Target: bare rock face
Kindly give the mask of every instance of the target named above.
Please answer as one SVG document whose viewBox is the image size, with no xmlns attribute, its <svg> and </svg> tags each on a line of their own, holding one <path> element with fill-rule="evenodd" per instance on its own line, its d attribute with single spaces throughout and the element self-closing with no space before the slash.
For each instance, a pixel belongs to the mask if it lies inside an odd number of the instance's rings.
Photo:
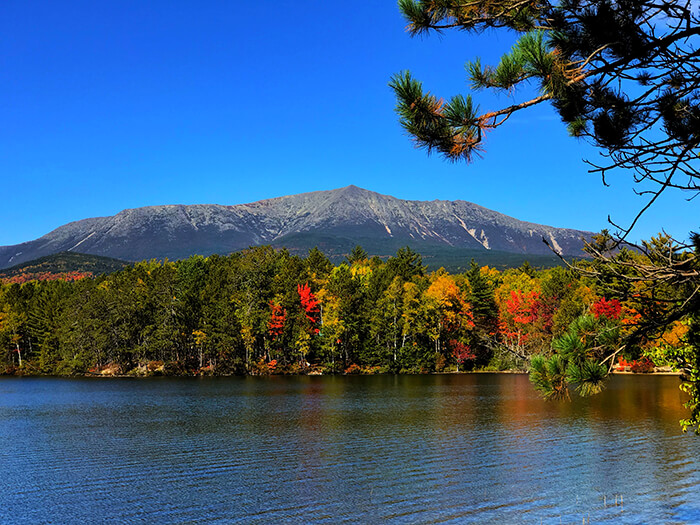
<svg viewBox="0 0 700 525">
<path fill-rule="evenodd" d="M 293 250 L 305 250 L 316 245 L 331 251 L 362 244 L 373 254 L 386 255 L 394 253 L 397 247 L 408 245 L 417 250 L 433 247 L 502 251 L 523 254 L 551 254 L 543 239 L 563 255 L 581 255 L 582 239 L 590 237 L 590 232 L 544 226 L 519 220 L 465 201 L 408 201 L 351 186 L 340 189 L 293 195 L 233 206 L 213 205 L 164 205 L 125 210 L 113 216 L 85 219 L 64 225 L 38 239 L 17 245 L 0 247 L 0 269 L 44 256 L 67 250 L 133 261 L 152 258 L 173 260 L 196 254 L 228 253 L 260 244 L 288 247 Z"/>
</svg>

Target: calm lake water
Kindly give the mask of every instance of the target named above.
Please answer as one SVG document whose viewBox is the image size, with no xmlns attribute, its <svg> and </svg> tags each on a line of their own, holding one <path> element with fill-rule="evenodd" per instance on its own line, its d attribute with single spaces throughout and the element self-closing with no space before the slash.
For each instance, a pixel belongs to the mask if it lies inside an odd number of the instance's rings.
<svg viewBox="0 0 700 525">
<path fill-rule="evenodd" d="M 190 379 L 96 379 L 0 378 L 0 523 L 156 522 L 333 523 L 581 523 L 584 518 L 592 523 L 700 523 L 700 437 L 681 434 L 677 420 L 683 416 L 677 377 L 616 376 L 603 395 L 565 404 L 547 403 L 538 398 L 525 376 L 480 374 L 432 376 L 304 377 Z"/>
</svg>

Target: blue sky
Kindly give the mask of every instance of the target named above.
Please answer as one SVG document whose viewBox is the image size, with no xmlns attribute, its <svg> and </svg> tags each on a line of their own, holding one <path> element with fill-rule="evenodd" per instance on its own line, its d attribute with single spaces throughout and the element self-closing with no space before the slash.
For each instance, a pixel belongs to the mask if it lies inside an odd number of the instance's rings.
<svg viewBox="0 0 700 525">
<path fill-rule="evenodd" d="M 387 84 L 392 74 L 408 68 L 434 93 L 447 97 L 468 90 L 464 62 L 477 56 L 489 64 L 512 45 L 512 34 L 490 33 L 476 37 L 461 33 L 410 39 L 394 0 L 346 2 L 263 0 L 246 3 L 231 1 L 65 1 L 4 0 L 0 5 L 0 176 L 6 194 L 0 212 L 0 246 L 32 240 L 67 222 L 147 205 L 208 203 L 237 204 L 283 195 L 354 185 L 407 200 L 464 199 L 530 222 L 597 231 L 607 226 L 607 215 L 626 225 L 646 201 L 634 194 L 630 175 L 615 173 L 606 189 L 597 175 L 588 174 L 582 159 L 597 159 L 597 151 L 570 137 L 549 107 L 523 112 L 487 137 L 485 157 L 471 165 L 450 163 L 415 149 L 398 124 L 393 108 L 396 103 Z M 700 227 L 700 199 L 688 202 L 681 192 L 666 194 L 642 219 L 632 238 L 646 238 L 663 228 L 680 239 Z M 482 110 L 508 103 L 510 98 L 477 94 Z"/>
</svg>

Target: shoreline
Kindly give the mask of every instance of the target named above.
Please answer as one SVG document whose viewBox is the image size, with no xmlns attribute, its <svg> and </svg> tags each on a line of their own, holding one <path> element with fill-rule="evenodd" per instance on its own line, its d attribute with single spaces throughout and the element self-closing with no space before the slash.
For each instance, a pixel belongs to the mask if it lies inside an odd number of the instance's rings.
<svg viewBox="0 0 700 525">
<path fill-rule="evenodd" d="M 416 373 L 376 373 L 332 374 L 310 373 L 282 374 L 175 374 L 119 374 L 89 373 L 69 375 L 30 373 L 8 374 L 0 374 L 0 377 L 44 377 L 67 378 L 92 378 L 96 379 L 111 378 L 149 379 L 154 378 L 212 378 L 235 377 L 273 377 L 334 376 L 370 376 L 383 375 L 406 376 L 435 375 L 457 375 L 480 374 L 521 375 L 529 375 L 529 371 L 513 369 L 511 370 L 482 370 Z M 665 369 L 650 372 L 612 371 L 609 375 L 661 376 L 682 376 L 681 372 Z"/>
</svg>

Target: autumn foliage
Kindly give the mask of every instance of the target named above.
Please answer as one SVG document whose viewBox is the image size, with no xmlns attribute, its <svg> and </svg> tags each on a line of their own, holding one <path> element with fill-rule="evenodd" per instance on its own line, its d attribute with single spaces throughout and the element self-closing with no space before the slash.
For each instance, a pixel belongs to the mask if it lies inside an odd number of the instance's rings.
<svg viewBox="0 0 700 525">
<path fill-rule="evenodd" d="M 84 272 L 18 277 L 11 282 L 0 282 L 0 370 L 32 370 L 38 373 L 72 374 L 112 368 L 145 375 L 312 373 L 418 373 L 472 369 L 527 369 L 534 355 L 548 357 L 559 352 L 552 344 L 563 336 L 581 315 L 624 335 L 649 313 L 639 306 L 637 298 L 608 297 L 592 283 L 562 268 L 539 270 L 528 268 L 502 270 L 474 265 L 462 273 L 451 274 L 443 269 L 427 273 L 418 255 L 405 249 L 387 261 L 358 257 L 334 267 L 319 251 L 306 259 L 264 246 L 226 257 L 194 257 L 176 262 L 147 261 L 95 278 Z M 640 370 L 646 369 L 641 356 L 657 347 L 684 348 L 689 327 L 680 321 L 662 337 L 642 341 L 623 355 Z M 593 341 L 598 336 L 582 329 L 578 338 Z"/>
<path fill-rule="evenodd" d="M 271 316 L 268 325 L 268 333 L 274 338 L 281 336 L 284 331 L 285 325 L 287 318 L 287 311 L 283 307 L 283 306 L 272 301 L 270 301 Z"/>
<path fill-rule="evenodd" d="M 615 320 L 619 319 L 622 309 L 622 305 L 618 299 L 606 300 L 603 296 L 590 307 L 592 312 L 597 319 L 603 316 L 609 319 Z"/>
<path fill-rule="evenodd" d="M 310 287 L 308 283 L 303 285 L 297 285 L 297 291 L 299 295 L 303 311 L 306 318 L 314 327 L 313 329 L 316 334 L 320 330 L 314 326 L 320 321 L 319 301 L 311 291 Z"/>
<path fill-rule="evenodd" d="M 36 272 L 22 273 L 8 277 L 0 277 L 0 281 L 3 281 L 9 284 L 21 284 L 33 281 L 76 281 L 94 276 L 91 272 L 71 271 L 58 273 L 50 272 Z"/>
<path fill-rule="evenodd" d="M 510 298 L 506 303 L 507 312 L 512 316 L 514 323 L 523 325 L 535 322 L 541 308 L 540 293 L 536 291 L 525 292 L 518 290 L 512 290 L 510 293 Z"/>
<path fill-rule="evenodd" d="M 628 360 L 622 356 L 620 356 L 615 367 L 616 370 L 621 372 L 646 373 L 654 372 L 655 365 L 653 361 L 647 357 L 644 356 L 639 359 Z"/>
<path fill-rule="evenodd" d="M 450 340 L 449 345 L 452 349 L 452 354 L 457 362 L 460 364 L 464 364 L 469 361 L 476 359 L 476 355 L 472 351 L 470 346 L 466 344 L 456 340 Z"/>
</svg>

